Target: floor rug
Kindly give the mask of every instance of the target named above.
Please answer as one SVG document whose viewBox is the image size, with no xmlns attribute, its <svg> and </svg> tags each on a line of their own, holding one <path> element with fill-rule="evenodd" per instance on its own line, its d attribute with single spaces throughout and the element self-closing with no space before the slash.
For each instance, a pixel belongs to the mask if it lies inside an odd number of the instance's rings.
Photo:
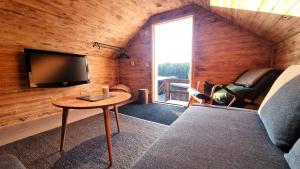
<svg viewBox="0 0 300 169">
<path fill-rule="evenodd" d="M 167 104 L 154 103 L 144 104 L 132 103 L 120 107 L 119 112 L 120 110 L 120 113 L 132 116 L 146 120 L 147 120 L 167 125 L 169 125 L 175 121 L 184 111 L 185 110 L 183 107 L 175 105 Z"/>
</svg>

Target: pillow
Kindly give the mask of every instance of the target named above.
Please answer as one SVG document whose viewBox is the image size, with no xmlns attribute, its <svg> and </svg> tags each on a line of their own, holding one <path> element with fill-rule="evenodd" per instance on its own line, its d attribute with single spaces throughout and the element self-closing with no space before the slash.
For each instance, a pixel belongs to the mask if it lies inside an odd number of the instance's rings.
<svg viewBox="0 0 300 169">
<path fill-rule="evenodd" d="M 300 139 L 298 139 L 298 140 L 292 148 L 288 154 L 284 154 L 284 156 L 288 164 L 291 169 L 299 169 L 300 167 Z"/>
<path fill-rule="evenodd" d="M 285 70 L 279 77 L 275 82 L 265 98 L 263 102 L 258 111 L 258 112 L 263 123 L 272 142 L 286 153 L 290 149 L 300 136 L 300 73 L 300 65 L 294 65 Z"/>
</svg>

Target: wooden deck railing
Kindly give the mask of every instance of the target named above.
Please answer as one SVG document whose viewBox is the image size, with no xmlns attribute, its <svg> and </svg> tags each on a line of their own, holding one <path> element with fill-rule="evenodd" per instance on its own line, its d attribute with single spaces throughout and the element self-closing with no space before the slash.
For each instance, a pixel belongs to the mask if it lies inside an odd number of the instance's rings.
<svg viewBox="0 0 300 169">
<path fill-rule="evenodd" d="M 188 95 L 188 92 L 185 90 L 181 90 L 171 89 L 171 83 L 184 83 L 188 84 L 189 82 L 189 80 L 187 79 L 165 79 L 162 84 L 158 87 L 158 93 L 159 93 L 164 90 L 165 92 L 165 101 L 167 101 L 171 99 L 171 93 L 181 94 L 184 95 Z"/>
</svg>

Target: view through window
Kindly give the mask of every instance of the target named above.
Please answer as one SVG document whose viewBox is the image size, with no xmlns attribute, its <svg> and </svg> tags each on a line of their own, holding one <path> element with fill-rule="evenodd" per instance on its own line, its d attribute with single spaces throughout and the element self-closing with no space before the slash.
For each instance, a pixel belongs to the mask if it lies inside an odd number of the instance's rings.
<svg viewBox="0 0 300 169">
<path fill-rule="evenodd" d="M 154 25 L 154 46 L 155 84 L 154 96 L 156 101 L 165 102 L 169 102 L 188 101 L 188 94 L 186 90 L 189 86 L 190 78 L 190 70 L 192 51 L 192 43 L 193 21 L 193 16 L 183 18 Z"/>
</svg>

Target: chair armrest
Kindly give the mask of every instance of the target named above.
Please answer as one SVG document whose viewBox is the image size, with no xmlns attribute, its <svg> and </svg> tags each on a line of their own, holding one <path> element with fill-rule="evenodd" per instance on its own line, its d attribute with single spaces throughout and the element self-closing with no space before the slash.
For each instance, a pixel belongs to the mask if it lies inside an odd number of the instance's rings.
<svg viewBox="0 0 300 169">
<path fill-rule="evenodd" d="M 188 91 L 191 96 L 198 101 L 201 100 L 210 101 L 211 97 L 210 99 L 210 96 L 200 92 L 194 88 L 188 88 Z"/>
<path fill-rule="evenodd" d="M 197 89 L 193 88 L 191 88 L 191 87 L 187 89 L 188 93 L 191 95 L 196 95 L 200 93 Z"/>
</svg>

